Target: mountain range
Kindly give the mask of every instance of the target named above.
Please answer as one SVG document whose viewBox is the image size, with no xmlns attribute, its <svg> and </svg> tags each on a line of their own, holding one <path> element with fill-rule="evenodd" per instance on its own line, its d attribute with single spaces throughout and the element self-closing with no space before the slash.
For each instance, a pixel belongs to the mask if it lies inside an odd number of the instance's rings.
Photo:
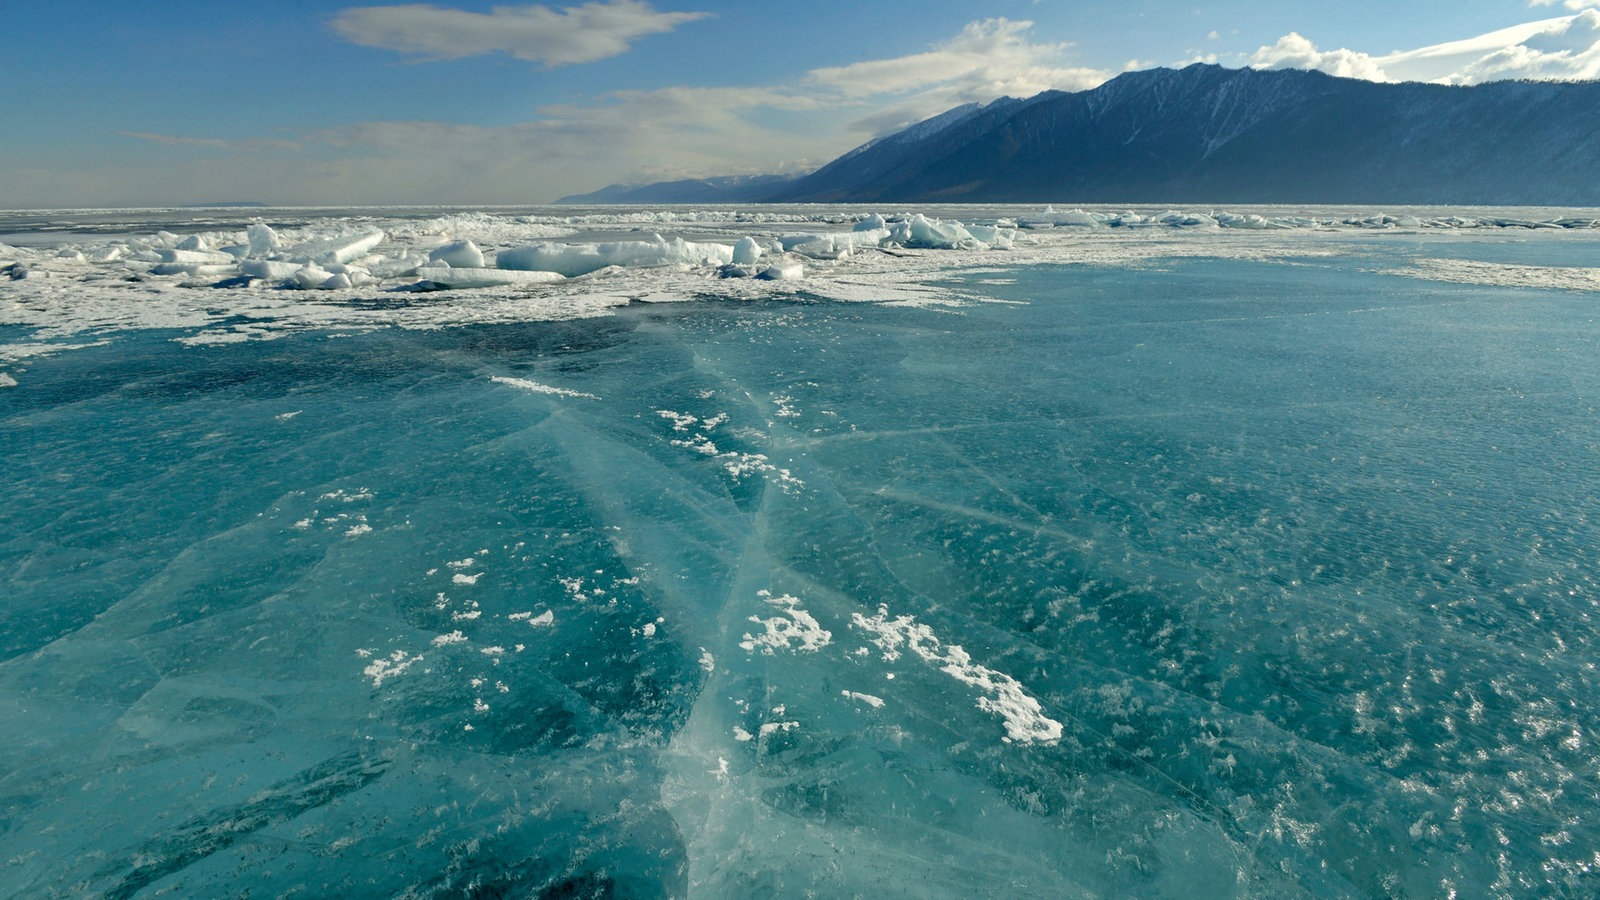
<svg viewBox="0 0 1600 900">
<path fill-rule="evenodd" d="M 1088 91 L 1058 92 L 963 106 L 856 148 L 810 174 L 682 181 L 635 187 L 614 186 L 558 203 L 876 202 L 1156 202 L 1526 205 L 1600 206 L 1600 82 L 1508 81 L 1467 86 L 1368 82 L 1311 71 L 1238 69 L 1199 64 L 1184 68 L 1131 71 Z"/>
</svg>

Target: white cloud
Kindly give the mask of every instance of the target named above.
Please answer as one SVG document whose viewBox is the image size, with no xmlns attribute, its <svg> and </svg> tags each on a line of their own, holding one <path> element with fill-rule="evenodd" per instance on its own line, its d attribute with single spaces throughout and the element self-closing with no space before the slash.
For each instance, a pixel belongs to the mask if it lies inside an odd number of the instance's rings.
<svg viewBox="0 0 1600 900">
<path fill-rule="evenodd" d="M 551 67 L 595 61 L 625 53 L 633 41 L 647 35 L 669 32 L 679 25 L 709 16 L 699 12 L 659 12 L 640 0 L 610 0 L 557 10 L 541 5 L 495 7 L 486 14 L 422 4 L 350 8 L 339 13 L 330 24 L 343 38 L 356 44 L 394 50 L 432 60 L 455 59 L 498 52 Z"/>
<path fill-rule="evenodd" d="M 1568 9 L 1575 10 L 1581 10 L 1591 8 L 1600 8 L 1600 0 L 1562 0 L 1561 5 Z M 1529 5 L 1533 7 L 1556 5 L 1557 0 L 1530 0 Z"/>
<path fill-rule="evenodd" d="M 1280 69 L 1316 69 L 1339 77 L 1358 78 L 1373 81 L 1391 81 L 1380 65 L 1370 55 L 1346 49 L 1321 51 L 1308 39 L 1296 32 L 1290 32 L 1271 46 L 1258 49 L 1249 59 L 1249 65 L 1257 68 Z"/>
<path fill-rule="evenodd" d="M 1381 82 L 1412 81 L 1465 84 L 1514 79 L 1576 80 L 1600 78 L 1600 12 L 1590 8 L 1574 15 L 1535 21 L 1476 37 L 1378 56 L 1350 49 L 1320 50 L 1308 39 L 1293 31 L 1271 46 L 1261 47 L 1249 58 L 1249 65 L 1259 68 L 1295 68 L 1320 70 L 1335 75 Z"/>
<path fill-rule="evenodd" d="M 958 36 L 923 53 L 894 58 L 865 61 L 845 66 L 816 69 L 807 74 L 803 89 L 824 95 L 833 94 L 841 100 L 893 100 L 852 123 L 850 130 L 874 135 L 896 130 L 965 103 L 990 101 L 1003 96 L 1028 97 L 1046 90 L 1081 90 L 1095 87 L 1116 74 L 1105 70 L 1061 65 L 1070 43 L 1030 43 L 1027 38 L 1035 23 L 997 18 L 969 23 Z"/>
</svg>

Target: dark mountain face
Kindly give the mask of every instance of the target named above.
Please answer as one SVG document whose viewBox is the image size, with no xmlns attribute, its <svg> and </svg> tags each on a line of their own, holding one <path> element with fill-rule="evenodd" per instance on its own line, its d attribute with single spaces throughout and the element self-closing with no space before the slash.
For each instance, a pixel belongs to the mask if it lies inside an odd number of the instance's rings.
<svg viewBox="0 0 1600 900">
<path fill-rule="evenodd" d="M 1004 100 L 959 114 L 931 129 L 925 123 L 867 145 L 763 197 L 773 201 L 1164 202 L 1277 202 L 1600 205 L 1600 83 L 1504 82 L 1469 87 L 1373 83 L 1302 71 L 1262 71 L 1198 65 L 1181 70 L 1158 69 L 1125 74 L 1093 90 L 1075 93 L 1050 92 L 1025 101 Z"/>
</svg>

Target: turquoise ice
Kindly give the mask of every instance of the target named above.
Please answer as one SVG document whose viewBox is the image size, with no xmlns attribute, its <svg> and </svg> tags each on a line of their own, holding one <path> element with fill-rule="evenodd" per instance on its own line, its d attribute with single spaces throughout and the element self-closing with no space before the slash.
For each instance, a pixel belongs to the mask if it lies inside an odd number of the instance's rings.
<svg viewBox="0 0 1600 900">
<path fill-rule="evenodd" d="M 820 301 L 808 296 L 617 307 L 601 318 L 411 329 L 302 328 L 265 340 L 189 346 L 183 330 L 117 328 L 69 340 L 103 345 L 29 358 L 0 393 L 0 735 L 0 895 L 9 896 L 1012 896 L 1578 896 L 1595 892 L 1600 809 L 1596 740 L 1600 341 L 1592 291 L 1517 278 L 1518 267 L 1583 270 L 1592 243 L 1533 238 L 1307 242 L 1305 255 L 1148 255 L 1127 264 L 1005 266 L 937 276 L 966 300 L 936 307 Z M 39 339 L 33 329 L 5 325 L 0 344 Z"/>
</svg>

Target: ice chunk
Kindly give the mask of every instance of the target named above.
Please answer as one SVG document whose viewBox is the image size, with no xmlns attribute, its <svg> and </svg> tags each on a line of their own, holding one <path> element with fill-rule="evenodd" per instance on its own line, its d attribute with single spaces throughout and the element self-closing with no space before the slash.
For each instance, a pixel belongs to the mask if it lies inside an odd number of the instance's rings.
<svg viewBox="0 0 1600 900">
<path fill-rule="evenodd" d="M 486 263 L 482 252 L 472 240 L 468 239 L 450 242 L 435 249 L 429 253 L 428 260 L 430 264 L 441 263 L 452 268 L 482 269 Z"/>
<path fill-rule="evenodd" d="M 565 281 L 564 275 L 549 271 L 526 271 L 473 267 L 436 267 L 417 267 L 415 274 L 419 278 L 445 288 L 472 288 L 526 284 L 539 284 Z"/>
<path fill-rule="evenodd" d="M 761 247 L 752 237 L 744 236 L 734 245 L 731 263 L 738 265 L 753 265 L 759 260 L 763 252 Z"/>
<path fill-rule="evenodd" d="M 191 275 L 199 277 L 214 278 L 235 274 L 238 270 L 236 266 L 229 264 L 199 263 L 159 263 L 151 269 L 151 273 L 157 275 Z"/>
<path fill-rule="evenodd" d="M 900 229 L 903 239 L 897 236 L 895 240 L 908 246 L 941 249 L 986 249 L 986 245 L 974 237 L 961 223 L 952 221 L 931 220 L 918 213 Z"/>
<path fill-rule="evenodd" d="M 1025 219 L 1023 223 L 1032 225 L 1043 224 L 1064 227 L 1099 227 L 1105 223 L 1103 219 L 1093 213 L 1080 209 L 1075 209 L 1064 212 L 1058 212 L 1048 206 L 1042 214 Z"/>
<path fill-rule="evenodd" d="M 1187 213 L 1171 211 L 1155 218 L 1162 224 L 1174 227 L 1218 227 L 1218 220 L 1208 215 L 1196 213 Z"/>
<path fill-rule="evenodd" d="M 498 255 L 497 264 L 501 269 L 556 272 L 569 278 L 588 274 L 609 266 L 650 267 L 673 265 L 724 265 L 732 263 L 733 247 L 725 244 L 690 242 L 678 238 L 668 241 L 658 235 L 654 240 L 594 243 L 566 243 L 544 242 L 503 251 Z"/>
<path fill-rule="evenodd" d="M 1019 222 L 1024 227 L 1029 228 L 1052 227 L 1099 227 L 1106 224 L 1114 224 L 1108 217 L 1080 209 L 1075 209 L 1064 212 L 1057 211 L 1048 205 L 1041 213 L 1025 217 Z"/>
<path fill-rule="evenodd" d="M 295 285 L 302 289 L 314 289 L 323 287 L 333 275 L 325 270 L 315 265 L 308 265 L 297 270 L 292 277 Z"/>
<path fill-rule="evenodd" d="M 232 264 L 235 260 L 231 255 L 224 253 L 207 249 L 180 248 L 178 249 L 160 249 L 156 251 L 163 263 L 192 265 L 203 264 Z"/>
<path fill-rule="evenodd" d="M 847 256 L 858 249 L 875 248 L 891 238 L 891 233 L 887 228 L 839 233 L 809 233 L 782 236 L 777 240 L 783 250 L 815 259 L 829 259 Z"/>
<path fill-rule="evenodd" d="M 759 280 L 793 280 L 802 278 L 804 274 L 803 266 L 800 262 L 787 261 L 771 265 L 755 276 Z"/>
<path fill-rule="evenodd" d="M 302 267 L 299 263 L 268 260 L 245 260 L 240 263 L 238 267 L 243 274 L 273 280 L 284 280 L 292 278 Z"/>
<path fill-rule="evenodd" d="M 176 249 L 190 251 L 208 251 L 212 249 L 202 235 L 191 235 L 178 243 Z"/>
<path fill-rule="evenodd" d="M 15 378 L 8 373 L 0 372 L 0 388 L 7 388 L 16 387 L 18 383 Z"/>
<path fill-rule="evenodd" d="M 1228 228 L 1256 230 L 1264 230 L 1288 227 L 1282 224 L 1255 214 L 1218 213 L 1215 218 L 1220 226 Z"/>
<path fill-rule="evenodd" d="M 965 227 L 974 239 L 986 245 L 991 249 L 1001 249 L 1006 250 L 1013 249 L 1015 232 L 1011 229 L 994 225 L 966 225 Z"/>
<path fill-rule="evenodd" d="M 285 258 L 298 262 L 325 265 L 349 262 L 362 256 L 380 244 L 386 238 L 382 230 L 374 230 L 357 235 L 350 235 L 302 244 L 292 248 L 284 254 Z"/>
<path fill-rule="evenodd" d="M 247 236 L 248 256 L 266 256 L 278 252 L 280 248 L 280 242 L 277 234 L 271 227 L 263 223 L 252 223 L 247 230 Z"/>
<path fill-rule="evenodd" d="M 855 225 L 853 230 L 859 232 L 864 232 L 882 230 L 886 230 L 888 226 L 886 221 L 883 216 L 875 213 L 866 217 Z"/>
</svg>

